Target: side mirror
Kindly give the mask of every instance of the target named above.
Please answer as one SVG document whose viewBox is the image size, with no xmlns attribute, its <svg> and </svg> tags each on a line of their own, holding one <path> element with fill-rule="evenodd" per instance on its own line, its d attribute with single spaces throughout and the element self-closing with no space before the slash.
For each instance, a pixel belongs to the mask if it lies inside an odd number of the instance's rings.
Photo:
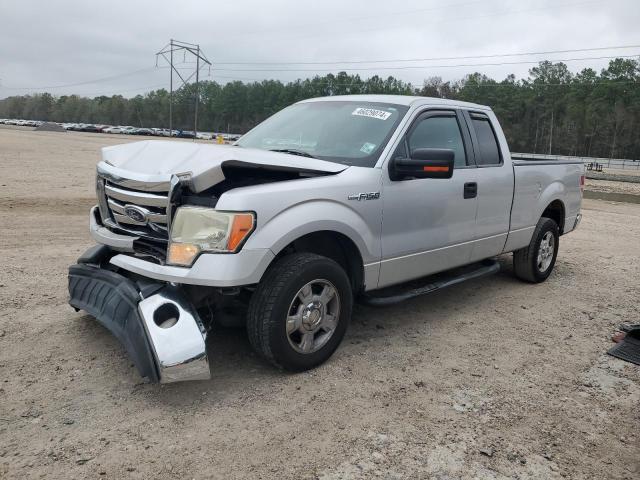
<svg viewBox="0 0 640 480">
<path fill-rule="evenodd" d="M 450 149 L 418 148 L 411 151 L 411 158 L 397 158 L 392 160 L 390 164 L 390 176 L 392 180 L 400 180 L 408 178 L 432 178 L 447 179 L 452 177 L 454 168 L 454 164 L 455 152 Z"/>
</svg>

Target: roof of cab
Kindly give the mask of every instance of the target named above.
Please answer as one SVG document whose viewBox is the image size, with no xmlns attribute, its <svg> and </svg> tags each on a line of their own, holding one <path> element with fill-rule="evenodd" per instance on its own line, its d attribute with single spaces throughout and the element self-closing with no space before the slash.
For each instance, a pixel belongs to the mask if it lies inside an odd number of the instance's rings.
<svg viewBox="0 0 640 480">
<path fill-rule="evenodd" d="M 484 110 L 492 110 L 487 106 L 466 102 L 454 100 L 430 97 L 394 95 L 382 95 L 364 94 L 362 95 L 346 95 L 323 97 L 313 98 L 302 101 L 298 103 L 303 103 L 323 101 L 359 101 L 366 102 L 385 103 L 410 106 L 419 106 L 428 105 L 439 106 L 460 107 Z"/>
</svg>

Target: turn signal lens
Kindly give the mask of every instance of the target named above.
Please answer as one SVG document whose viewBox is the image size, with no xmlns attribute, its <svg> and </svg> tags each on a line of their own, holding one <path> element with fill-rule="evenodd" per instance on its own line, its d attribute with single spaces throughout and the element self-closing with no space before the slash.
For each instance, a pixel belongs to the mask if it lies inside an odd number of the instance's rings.
<svg viewBox="0 0 640 480">
<path fill-rule="evenodd" d="M 429 172 L 447 172 L 449 171 L 449 167 L 447 166 L 424 166 L 422 171 Z"/>
<path fill-rule="evenodd" d="M 178 265 L 190 266 L 200 251 L 200 249 L 197 245 L 180 243 L 171 243 L 169 248 L 167 261 L 171 264 Z"/>
<path fill-rule="evenodd" d="M 234 217 L 228 241 L 227 247 L 229 251 L 235 252 L 244 240 L 253 229 L 254 225 L 254 216 L 251 214 L 236 214 Z"/>
</svg>

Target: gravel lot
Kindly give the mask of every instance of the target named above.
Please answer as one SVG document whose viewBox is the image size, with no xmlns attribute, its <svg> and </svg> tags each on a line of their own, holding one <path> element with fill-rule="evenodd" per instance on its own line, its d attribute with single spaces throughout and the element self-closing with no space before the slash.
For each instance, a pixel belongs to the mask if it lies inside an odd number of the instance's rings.
<svg viewBox="0 0 640 480">
<path fill-rule="evenodd" d="M 587 179 L 586 182 L 585 188 L 591 191 L 595 192 L 618 193 L 638 195 L 640 196 L 640 182 L 630 182 L 616 181 L 593 179 Z"/>
<path fill-rule="evenodd" d="M 318 478 L 556 479 L 640 479 L 640 368 L 604 355 L 617 324 L 640 321 L 640 205 L 585 200 L 581 229 L 563 238 L 555 272 L 545 284 L 530 285 L 519 282 L 511 274 L 510 256 L 503 257 L 503 273 L 381 310 L 358 306 L 344 344 L 326 365 L 307 373 L 292 375 L 274 370 L 254 357 L 242 330 L 217 330 L 210 343 L 213 380 L 164 386 L 143 384 L 117 341 L 88 316 L 73 311 L 66 303 L 66 268 L 90 245 L 87 212 L 93 202 L 93 176 L 100 146 L 137 139 L 96 134 L 35 132 L 0 128 L 0 478 Z"/>
</svg>

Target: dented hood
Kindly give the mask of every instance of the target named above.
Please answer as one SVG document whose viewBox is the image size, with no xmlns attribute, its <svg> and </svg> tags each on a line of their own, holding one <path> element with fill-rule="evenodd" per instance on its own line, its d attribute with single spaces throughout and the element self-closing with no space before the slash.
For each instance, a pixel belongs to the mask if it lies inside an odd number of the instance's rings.
<svg viewBox="0 0 640 480">
<path fill-rule="evenodd" d="M 189 173 L 192 178 L 192 187 L 196 193 L 204 190 L 224 180 L 223 165 L 234 166 L 241 166 L 308 173 L 336 174 L 349 167 L 341 164 L 296 155 L 225 145 L 193 143 L 178 141 L 149 140 L 102 148 L 102 161 L 115 168 L 119 176 L 151 182 L 168 182 L 173 175 Z"/>
</svg>

